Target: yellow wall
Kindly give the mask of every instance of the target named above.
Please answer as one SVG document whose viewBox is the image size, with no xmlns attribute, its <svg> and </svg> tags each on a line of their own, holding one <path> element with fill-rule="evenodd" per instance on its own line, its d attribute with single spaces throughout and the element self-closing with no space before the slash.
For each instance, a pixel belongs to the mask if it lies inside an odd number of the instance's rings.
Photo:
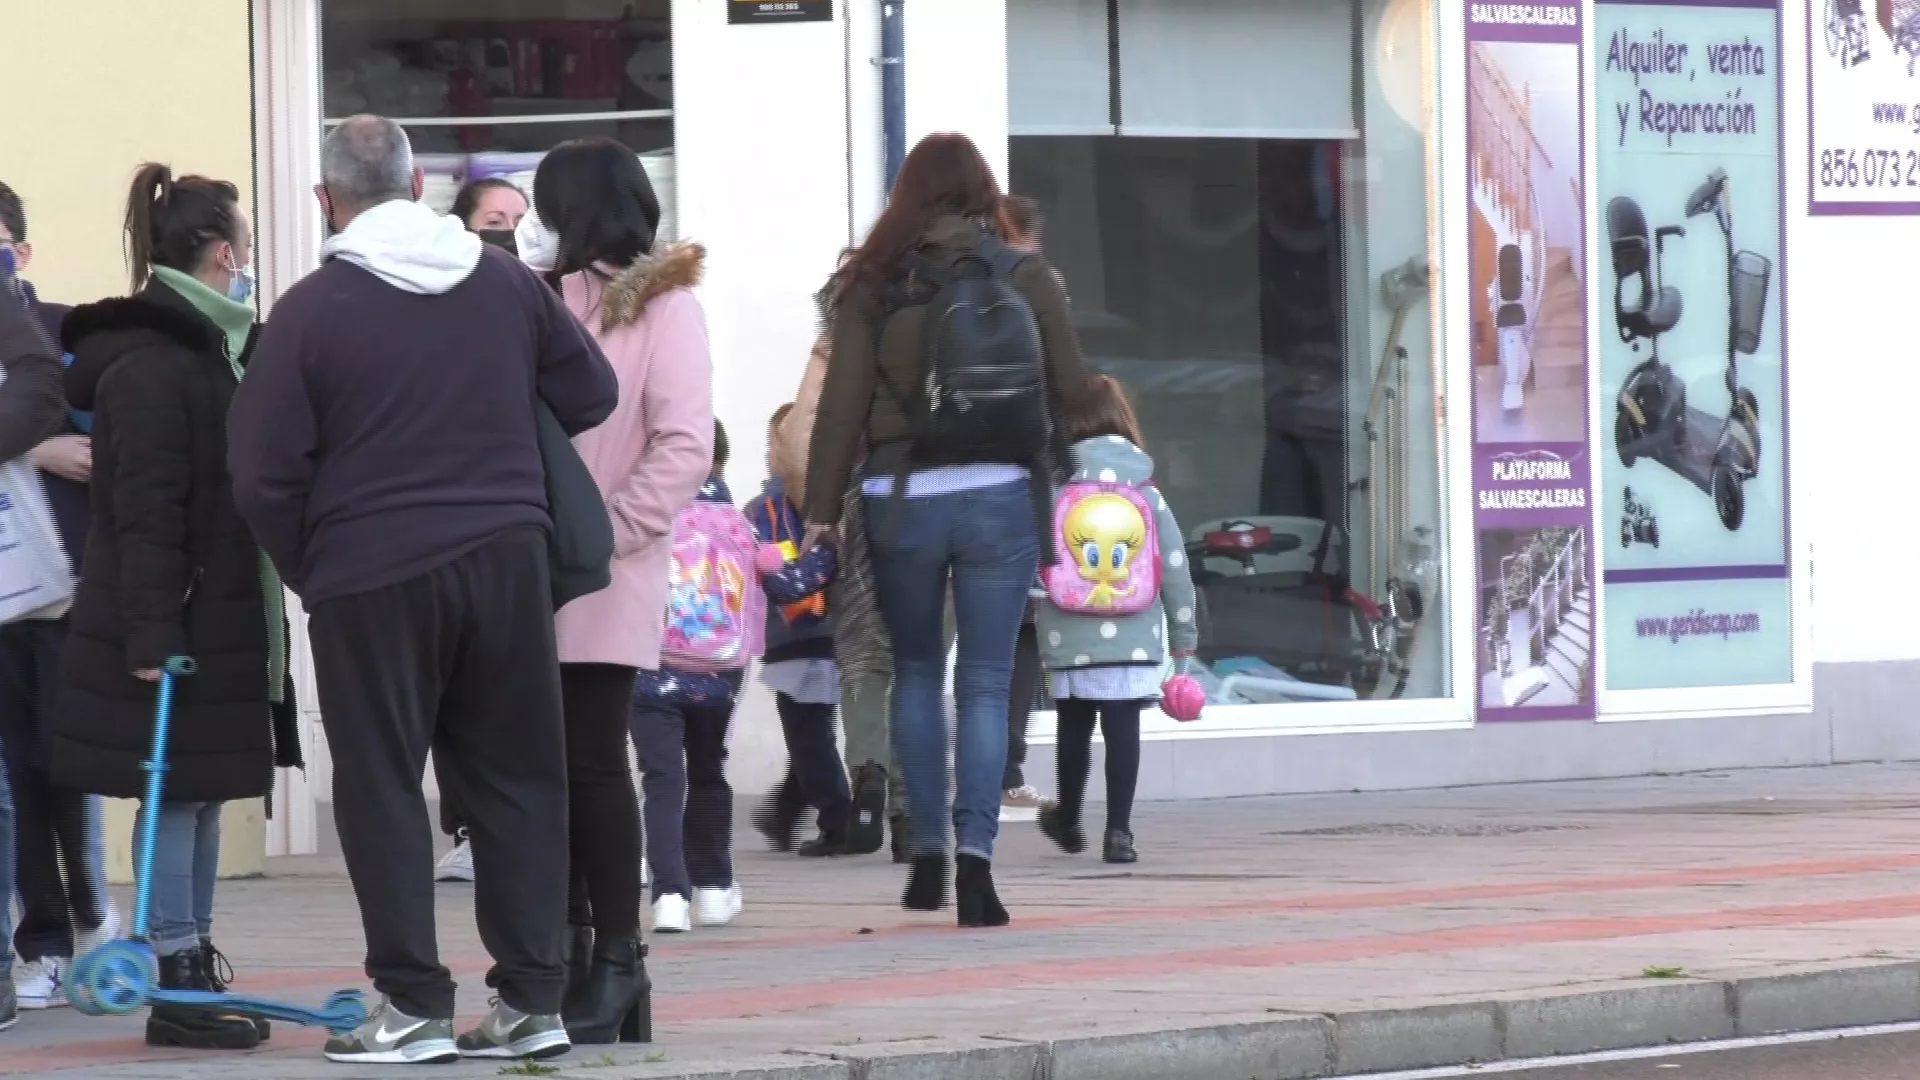
<svg viewBox="0 0 1920 1080">
<path fill-rule="evenodd" d="M 28 276 L 48 299 L 77 303 L 127 291 L 121 227 L 132 171 L 145 160 L 162 161 L 183 172 L 197 172 L 235 182 L 251 206 L 253 184 L 251 49 L 248 0 L 2 0 L 6 57 L 0 65 L 0 177 L 25 199 L 35 259 Z"/>
<path fill-rule="evenodd" d="M 251 206 L 253 181 L 251 38 L 248 0 L 2 0 L 6 57 L 0 65 L 0 177 L 24 199 L 36 258 L 27 275 L 50 301 L 83 302 L 127 291 L 121 227 L 131 175 L 147 159 L 235 182 Z M 230 806 L 224 817 L 223 872 L 242 875 L 260 872 L 265 838 L 262 804 L 255 800 Z M 107 828 L 110 877 L 128 880 L 133 804 L 110 805 Z"/>
</svg>

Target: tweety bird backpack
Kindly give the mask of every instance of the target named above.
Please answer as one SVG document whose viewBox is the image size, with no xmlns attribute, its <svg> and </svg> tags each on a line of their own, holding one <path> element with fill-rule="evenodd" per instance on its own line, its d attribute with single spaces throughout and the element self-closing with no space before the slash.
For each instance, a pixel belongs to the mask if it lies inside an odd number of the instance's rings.
<svg viewBox="0 0 1920 1080">
<path fill-rule="evenodd" d="M 1158 599 L 1160 588 L 1160 553 L 1156 513 L 1141 489 L 1127 483 L 1078 480 L 1066 484 L 1056 498 L 1053 523 L 1059 562 L 1046 570 L 1048 599 L 1063 612 L 1091 615 L 1132 615 L 1149 609 Z"/>
<path fill-rule="evenodd" d="M 766 615 L 764 594 L 754 567 L 758 539 L 744 515 L 727 503 L 695 501 L 679 512 L 674 521 L 662 650 L 662 665 L 684 671 L 721 672 L 743 669 L 763 652 Z"/>
</svg>

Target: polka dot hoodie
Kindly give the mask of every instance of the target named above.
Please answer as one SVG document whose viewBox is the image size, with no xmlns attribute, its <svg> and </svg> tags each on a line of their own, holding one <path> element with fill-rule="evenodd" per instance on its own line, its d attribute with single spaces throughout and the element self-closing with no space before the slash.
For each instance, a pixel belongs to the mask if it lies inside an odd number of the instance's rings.
<svg viewBox="0 0 1920 1080">
<path fill-rule="evenodd" d="M 1150 484 L 1153 474 L 1152 457 L 1121 436 L 1099 436 L 1074 445 L 1075 479 L 1127 483 L 1139 488 L 1149 506 L 1158 508 L 1157 539 L 1160 550 L 1161 586 L 1158 602 L 1135 615 L 1116 616 L 1065 613 L 1045 599 L 1039 599 L 1036 626 L 1043 664 L 1051 671 L 1107 666 L 1146 664 L 1157 668 L 1164 662 L 1168 645 L 1180 652 L 1192 652 L 1198 645 L 1196 596 L 1188 568 L 1182 532 L 1162 494 Z M 1063 546 L 1060 571 L 1073 572 Z"/>
</svg>

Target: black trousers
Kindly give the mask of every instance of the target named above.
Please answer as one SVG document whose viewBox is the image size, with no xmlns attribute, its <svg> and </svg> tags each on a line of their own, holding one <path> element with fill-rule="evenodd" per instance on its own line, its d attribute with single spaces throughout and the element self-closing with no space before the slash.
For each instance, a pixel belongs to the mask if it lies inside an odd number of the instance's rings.
<svg viewBox="0 0 1920 1080">
<path fill-rule="evenodd" d="M 1069 821 L 1080 821 L 1090 768 L 1092 735 L 1097 721 L 1105 744 L 1106 829 L 1131 831 L 1130 817 L 1137 785 L 1140 762 L 1142 701 L 1094 701 L 1069 697 L 1056 703 L 1057 730 L 1056 761 L 1059 806 Z"/>
<path fill-rule="evenodd" d="M 806 805 L 816 809 L 821 832 L 843 836 L 851 822 L 852 806 L 850 786 L 836 740 L 835 706 L 828 704 L 802 703 L 783 693 L 776 692 L 775 698 L 789 760 L 789 768 L 782 786 L 790 792 L 796 789 Z"/>
<path fill-rule="evenodd" d="M 574 889 L 585 893 L 570 899 L 571 911 L 588 911 L 597 937 L 630 937 L 638 934 L 640 911 L 641 824 L 629 766 L 627 731 L 637 669 L 605 664 L 563 664 L 560 669 L 565 725 L 570 821 L 571 881 Z"/>
<path fill-rule="evenodd" d="M 454 1016 L 455 984 L 438 956 L 435 936 L 432 827 L 421 782 L 430 746 L 466 807 L 476 871 L 475 912 L 480 938 L 496 962 L 486 979 L 510 1008 L 537 1015 L 559 1012 L 564 980 L 562 942 L 569 874 L 566 751 L 544 533 L 530 528 L 503 534 L 449 563 L 404 582 L 313 605 L 309 627 L 324 723 L 334 766 L 335 818 L 367 939 L 366 971 L 375 988 L 406 1014 L 430 1019 Z"/>
<path fill-rule="evenodd" d="M 440 796 L 439 807 L 439 824 L 442 832 L 459 840 L 464 838 L 460 835 L 466 828 L 465 814 L 458 795 L 452 788 L 447 771 L 437 756 L 432 761 Z"/>
<path fill-rule="evenodd" d="M 104 914 L 88 870 L 85 794 L 53 786 L 48 769 L 47 726 L 58 701 L 60 657 L 68 629 L 64 619 L 49 621 L 24 621 L 0 627 L 0 734 L 16 817 L 16 882 L 22 909 L 12 944 L 21 961 L 73 956 L 73 927 L 96 928 Z"/>
<path fill-rule="evenodd" d="M 672 892 L 690 900 L 693 888 L 726 888 L 734 884 L 731 850 L 733 792 L 724 772 L 728 755 L 726 736 L 734 708 L 733 702 L 697 705 L 634 701 L 631 710 L 631 737 L 644 779 L 647 861 L 652 874 L 652 892 L 655 899 Z"/>
<path fill-rule="evenodd" d="M 1008 725 L 1009 730 L 1007 763 L 1003 774 L 1002 789 L 1009 791 L 1025 786 L 1024 767 L 1028 754 L 1027 734 L 1037 696 L 1041 674 L 1041 666 L 1035 623 L 1030 621 L 1023 623 L 1016 642 L 1013 673 L 1010 687 Z"/>
</svg>

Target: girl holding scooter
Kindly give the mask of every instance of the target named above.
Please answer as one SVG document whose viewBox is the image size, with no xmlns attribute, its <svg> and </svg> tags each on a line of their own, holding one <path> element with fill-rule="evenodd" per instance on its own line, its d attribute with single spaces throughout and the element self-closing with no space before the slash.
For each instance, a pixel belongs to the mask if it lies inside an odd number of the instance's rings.
<svg viewBox="0 0 1920 1080">
<path fill-rule="evenodd" d="M 72 407 L 93 412 L 93 522 L 61 668 L 66 697 L 51 727 L 55 781 L 79 790 L 119 798 L 142 798 L 155 726 L 154 699 L 163 668 L 196 673 L 174 681 L 165 791 L 157 815 L 147 894 L 160 991 L 224 992 L 221 959 L 210 938 L 222 805 L 269 794 L 275 768 L 301 765 L 280 582 L 235 510 L 226 465 L 226 416 L 254 335 L 252 231 L 234 185 L 148 164 L 135 175 L 126 218 L 135 294 L 77 308 L 64 324 L 65 345 L 74 356 L 65 387 Z M 209 1049 L 252 1049 L 268 1036 L 267 1022 L 228 1011 L 157 1003 L 148 1014 L 147 1041 L 154 1045 Z"/>
</svg>

